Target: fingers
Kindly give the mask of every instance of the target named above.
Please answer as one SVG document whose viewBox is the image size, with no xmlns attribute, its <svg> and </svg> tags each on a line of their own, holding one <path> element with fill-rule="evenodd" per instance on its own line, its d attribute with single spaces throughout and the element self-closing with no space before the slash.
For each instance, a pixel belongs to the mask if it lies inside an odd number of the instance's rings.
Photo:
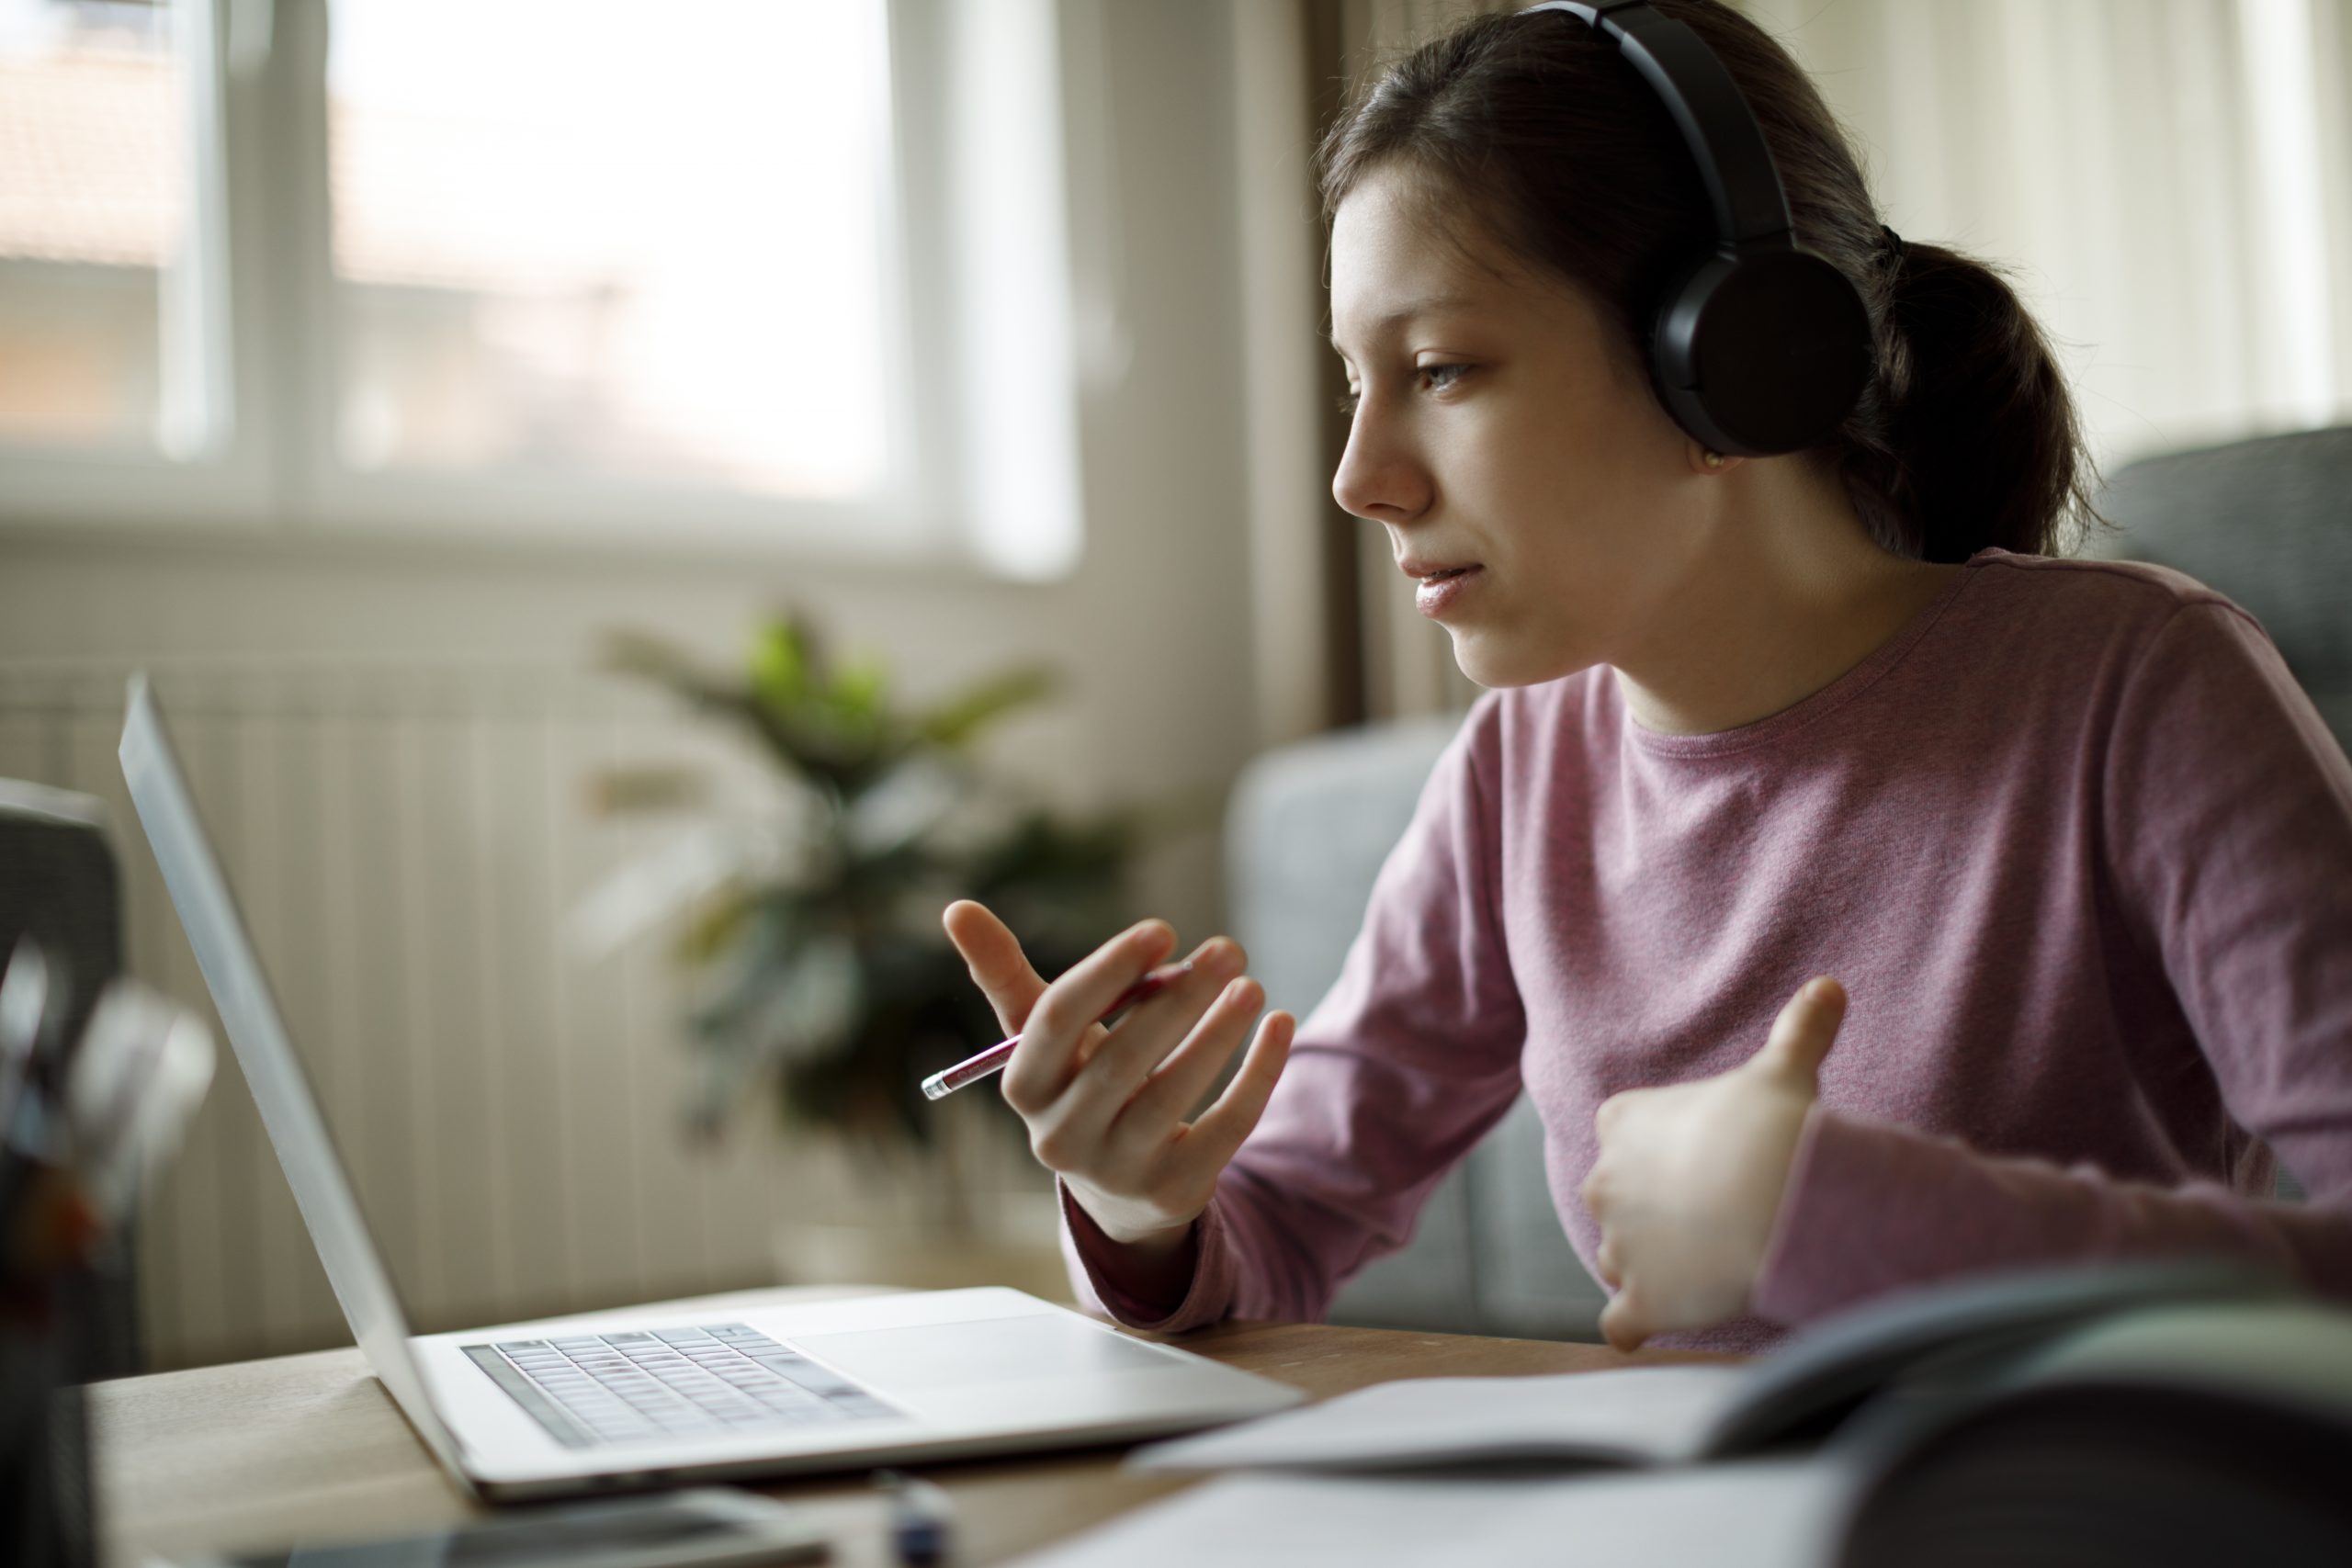
<svg viewBox="0 0 2352 1568">
<path fill-rule="evenodd" d="M 1223 1066 L 1250 1037 L 1250 1025 L 1265 1001 L 1261 986 L 1246 976 L 1227 983 L 1200 1021 L 1131 1095 L 1124 1094 L 1111 1128 L 1111 1135 L 1123 1143 L 1139 1142 L 1155 1146 L 1181 1123 L 1213 1085 Z"/>
<path fill-rule="evenodd" d="M 1184 1146 L 1188 1158 L 1214 1172 L 1227 1165 L 1261 1118 L 1285 1064 L 1297 1022 L 1288 1011 L 1275 1010 L 1262 1021 L 1241 1066 L 1218 1100 L 1185 1130 Z"/>
<path fill-rule="evenodd" d="M 1126 1111 L 1137 1091 L 1167 1059 L 1205 1040 L 1223 1059 L 1242 1041 L 1262 998 L 1256 983 L 1238 977 L 1245 959 L 1237 942 L 1216 937 L 1190 956 L 1191 972 L 1125 1015 L 1094 1048 L 1048 1115 L 1066 1136 L 1098 1143 Z"/>
<path fill-rule="evenodd" d="M 1079 962 L 1038 994 L 1021 1026 L 1021 1041 L 1006 1068 L 1001 1092 L 1009 1104 L 1026 1116 L 1044 1111 L 1061 1094 L 1076 1064 L 1080 1044 L 1095 1023 L 1144 973 L 1169 954 L 1175 934 L 1164 920 L 1149 919 L 1132 927 Z"/>
<path fill-rule="evenodd" d="M 1633 1289 L 1620 1290 L 1611 1300 L 1600 1315 L 1599 1325 L 1608 1344 L 1617 1350 L 1629 1352 L 1637 1348 L 1657 1330 Z"/>
<path fill-rule="evenodd" d="M 1816 1088 L 1818 1068 L 1837 1038 L 1847 1007 L 1847 994 L 1838 981 L 1826 976 L 1814 978 L 1802 987 L 1778 1016 L 1767 1042 L 1749 1065 L 1802 1084 L 1809 1089 Z"/>
<path fill-rule="evenodd" d="M 949 938 L 966 962 L 972 979 L 990 1003 L 1008 1035 L 1020 1032 L 1046 983 L 1029 964 L 1014 934 L 986 907 L 968 899 L 951 903 L 943 914 L 943 924 Z"/>
</svg>

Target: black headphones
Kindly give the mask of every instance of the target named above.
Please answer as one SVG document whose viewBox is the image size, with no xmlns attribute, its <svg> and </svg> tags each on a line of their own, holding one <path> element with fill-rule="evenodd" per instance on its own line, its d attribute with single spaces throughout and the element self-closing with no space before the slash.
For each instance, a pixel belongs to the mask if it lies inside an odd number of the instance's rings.
<svg viewBox="0 0 2352 1568">
<path fill-rule="evenodd" d="M 1719 243 L 1676 269 L 1650 332 L 1650 370 L 1657 393 L 1679 427 L 1717 453 L 1758 457 L 1803 449 L 1830 435 L 1849 413 L 1874 369 L 1875 355 L 1868 313 L 1853 284 L 1834 265 L 1796 245 L 1786 195 L 1755 117 L 1724 64 L 1687 25 L 1657 13 L 1645 0 L 1596 4 L 1547 0 L 1519 14 L 1555 11 L 1578 18 L 1609 39 L 1660 96 L 1682 133 L 1708 188 Z"/>
</svg>

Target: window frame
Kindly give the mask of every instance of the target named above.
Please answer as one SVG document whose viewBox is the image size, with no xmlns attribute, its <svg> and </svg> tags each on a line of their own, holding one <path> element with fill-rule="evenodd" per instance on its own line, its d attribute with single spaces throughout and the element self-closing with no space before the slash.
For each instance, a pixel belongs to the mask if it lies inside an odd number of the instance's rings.
<svg viewBox="0 0 2352 1568">
<path fill-rule="evenodd" d="M 173 57 L 183 73 L 191 220 L 198 276 L 180 285 L 192 290 L 197 319 L 183 328 L 197 334 L 213 428 L 197 454 L 178 459 L 150 449 L 91 448 L 0 440 L 0 494 L 6 497 L 4 521 L 68 524 L 74 528 L 194 525 L 249 534 L 267 511 L 266 435 L 250 412 L 260 392 L 238 332 L 254 316 L 254 292 L 234 261 L 239 253 L 232 231 L 240 202 L 231 162 L 224 6 L 237 0 L 177 0 L 170 23 Z M 159 292 L 173 282 L 159 273 Z"/>
<path fill-rule="evenodd" d="M 228 401 L 220 435 L 203 456 L 179 461 L 150 452 L 89 453 L 0 443 L 0 532 L 87 537 L 132 534 L 341 547 L 341 541 L 590 555 L 846 559 L 1033 578 L 1066 575 L 1076 554 L 1046 570 L 994 559 L 962 502 L 970 409 L 958 397 L 959 317 L 973 302 L 958 298 L 945 208 L 954 129 L 939 107 L 960 86 L 943 24 L 953 0 L 882 0 L 890 97 L 890 164 L 879 214 L 885 260 L 886 480 L 874 502 L 797 500 L 691 484 L 528 470 L 357 470 L 344 463 L 330 425 L 338 399 L 327 137 L 328 11 L 322 0 L 175 0 L 194 115 L 199 230 L 225 280 L 207 299 L 206 342 L 227 350 L 218 382 Z M 1059 165 L 1050 172 L 1065 213 L 1075 204 Z M 1074 430 L 1078 389 L 1074 365 L 1065 381 Z M 1057 52 L 1055 87 L 1064 90 L 1073 73 Z M 1058 24 L 1057 0 L 1038 0 Z M 1059 103 L 1047 111 L 1062 132 Z"/>
</svg>

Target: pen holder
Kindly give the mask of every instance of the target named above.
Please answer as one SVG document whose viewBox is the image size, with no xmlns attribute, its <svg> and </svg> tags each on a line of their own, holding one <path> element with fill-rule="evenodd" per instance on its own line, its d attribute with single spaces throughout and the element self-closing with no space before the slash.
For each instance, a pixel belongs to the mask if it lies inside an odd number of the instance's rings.
<svg viewBox="0 0 2352 1568">
<path fill-rule="evenodd" d="M 117 978 L 102 989 L 95 1008 L 76 1016 L 62 970 L 28 939 L 0 974 L 0 1562 L 14 1568 L 94 1568 L 96 1554 L 85 1385 L 91 1379 L 124 1373 L 135 1366 L 128 1315 L 130 1206 L 139 1180 L 170 1145 L 210 1076 L 210 1037 L 190 1015 L 134 982 Z"/>
<path fill-rule="evenodd" d="M 65 1308 L 63 1291 L 7 1282 L 0 1292 L 0 1562 L 32 1568 L 94 1568 L 96 1557 L 85 1393 L 74 1375 L 78 1357 L 71 1337 L 78 1314 Z"/>
</svg>

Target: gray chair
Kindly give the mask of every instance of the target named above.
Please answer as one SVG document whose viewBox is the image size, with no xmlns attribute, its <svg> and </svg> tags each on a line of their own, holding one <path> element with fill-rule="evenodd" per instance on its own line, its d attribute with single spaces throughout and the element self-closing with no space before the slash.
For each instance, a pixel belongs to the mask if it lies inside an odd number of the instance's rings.
<svg viewBox="0 0 2352 1568">
<path fill-rule="evenodd" d="M 1234 928 L 1273 1005 L 1306 1015 L 1335 981 L 1382 863 L 1405 829 L 1429 771 L 1460 721 L 1446 717 L 1370 727 L 1278 749 L 1254 760 L 1238 782 L 1228 818 L 1228 885 L 1234 902 Z M 1329 1315 L 1334 1322 L 1444 1331 L 1594 1340 L 1603 1295 L 1570 1248 L 1551 1201 L 1543 1168 L 1543 1131 L 1523 1095 L 1500 1124 L 1434 1190 L 1406 1247 L 1369 1265 L 1343 1287 Z"/>
</svg>

